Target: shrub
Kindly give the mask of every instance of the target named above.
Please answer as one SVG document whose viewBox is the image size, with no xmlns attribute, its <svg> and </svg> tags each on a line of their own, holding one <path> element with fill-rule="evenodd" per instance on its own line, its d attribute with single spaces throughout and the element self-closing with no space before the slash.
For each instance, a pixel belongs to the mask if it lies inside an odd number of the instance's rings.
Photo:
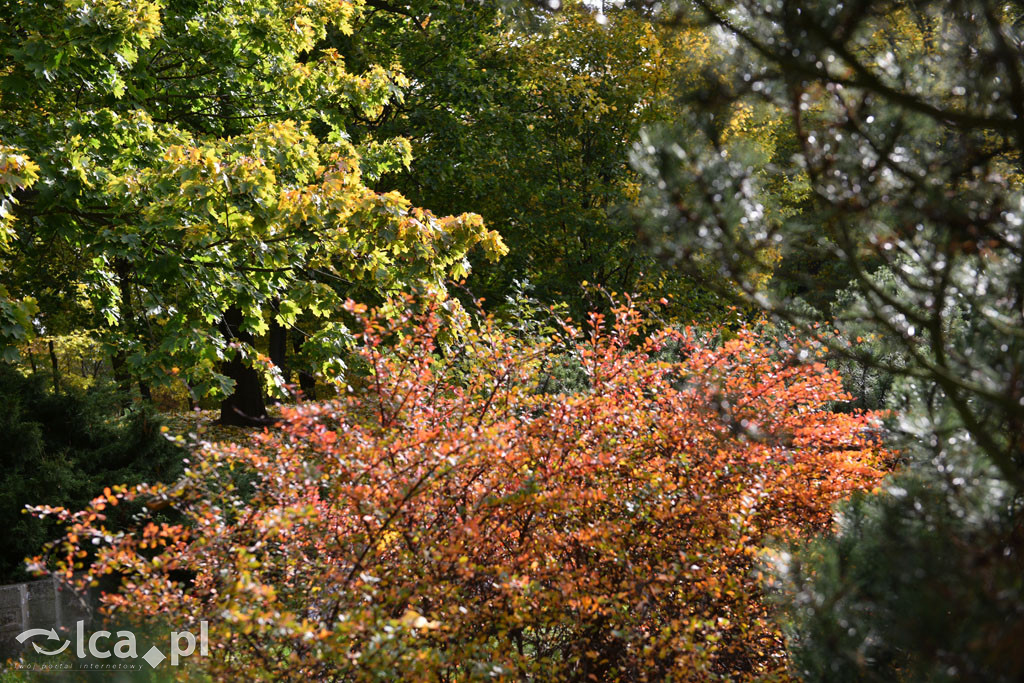
<svg viewBox="0 0 1024 683">
<path fill-rule="evenodd" d="M 116 419 L 115 399 L 95 389 L 88 393 L 69 388 L 60 393 L 50 392 L 42 376 L 25 377 L 10 365 L 0 362 L 0 393 L 5 403 L 0 420 L 0 524 L 5 531 L 5 541 L 0 557 L 0 582 L 20 581 L 29 578 L 23 567 L 26 556 L 38 553 L 45 542 L 61 534 L 53 525 L 24 514 L 27 505 L 44 504 L 82 507 L 106 485 L 117 483 L 135 484 L 142 481 L 160 479 L 172 481 L 180 475 L 184 451 L 173 445 L 160 434 L 158 421 L 150 411 L 140 409 L 133 412 L 123 421 Z"/>
<path fill-rule="evenodd" d="M 875 444 L 876 414 L 835 414 L 827 404 L 844 397 L 839 376 L 817 361 L 815 349 L 789 340 L 769 349 L 749 330 L 712 349 L 691 331 L 640 332 L 650 328 L 632 306 L 616 307 L 613 320 L 593 315 L 584 332 L 565 325 L 544 344 L 525 344 L 487 321 L 449 346 L 440 348 L 436 315 L 408 316 L 387 324 L 350 304 L 361 325 L 364 377 L 343 400 L 284 409 L 286 423 L 249 444 L 206 444 L 176 485 L 113 490 L 79 512 L 40 508 L 67 523 L 67 537 L 54 551 L 59 568 L 70 576 L 83 549 L 102 545 L 83 582 L 113 571 L 125 576 L 119 593 L 105 596 L 111 609 L 143 619 L 166 619 L 184 629 L 209 620 L 211 656 L 191 661 L 216 678 L 409 679 L 534 678 L 543 680 L 690 679 L 784 676 L 784 651 L 754 570 L 766 538 L 792 539 L 830 526 L 830 505 L 850 492 L 875 486 L 890 455 Z M 180 525 L 143 524 L 129 533 L 113 534 L 103 527 L 110 507 L 143 497 L 176 505 L 188 521 Z M 588 376 L 587 390 L 568 395 L 537 391 L 541 363 L 556 347 L 576 357 Z M 667 361 L 662 348 L 678 349 Z M 196 577 L 182 584 L 183 569 Z"/>
</svg>

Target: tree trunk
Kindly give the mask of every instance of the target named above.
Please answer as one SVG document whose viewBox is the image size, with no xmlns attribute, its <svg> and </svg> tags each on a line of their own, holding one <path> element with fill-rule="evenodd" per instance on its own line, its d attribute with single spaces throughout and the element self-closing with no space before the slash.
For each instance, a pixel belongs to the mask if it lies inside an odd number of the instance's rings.
<svg viewBox="0 0 1024 683">
<path fill-rule="evenodd" d="M 286 366 L 288 333 L 287 328 L 279 324 L 274 316 L 272 315 L 268 334 L 269 348 L 269 356 L 271 361 L 279 370 L 286 384 L 290 382 L 289 370 Z M 272 403 L 278 403 L 281 401 L 276 398 L 271 398 Z"/>
<path fill-rule="evenodd" d="M 221 402 L 220 424 L 243 426 L 261 426 L 271 423 L 266 410 L 260 376 L 256 370 L 245 364 L 240 353 L 236 352 L 231 359 L 222 365 L 222 372 L 235 382 L 234 392 Z M 251 333 L 242 331 L 241 326 L 243 318 L 241 310 L 233 307 L 225 312 L 221 327 L 223 333 L 228 340 L 251 344 L 253 340 Z"/>
<path fill-rule="evenodd" d="M 58 359 L 56 354 L 53 339 L 48 340 L 48 349 L 52 372 L 53 389 L 55 393 L 59 393 L 60 389 L 60 375 Z"/>
<path fill-rule="evenodd" d="M 131 404 L 131 378 L 126 365 L 126 355 L 123 350 L 119 350 L 111 356 L 111 365 L 114 379 L 118 386 L 117 404 L 122 411 Z"/>
<path fill-rule="evenodd" d="M 298 373 L 301 397 L 306 400 L 310 400 L 315 399 L 315 391 L 316 381 L 314 376 L 310 373 L 300 369 Z M 303 341 L 303 335 L 300 333 L 293 336 L 293 352 L 300 352 Z"/>
<path fill-rule="evenodd" d="M 131 300 L 131 291 L 130 278 L 132 271 L 130 264 L 124 259 L 118 259 L 115 264 L 115 269 L 118 275 L 118 285 L 120 296 L 119 311 L 120 323 L 126 334 L 130 334 L 130 326 L 133 319 Z M 122 409 L 131 404 L 132 378 L 126 366 L 127 352 L 122 348 L 113 355 L 111 360 L 114 377 L 120 389 L 119 403 Z"/>
</svg>

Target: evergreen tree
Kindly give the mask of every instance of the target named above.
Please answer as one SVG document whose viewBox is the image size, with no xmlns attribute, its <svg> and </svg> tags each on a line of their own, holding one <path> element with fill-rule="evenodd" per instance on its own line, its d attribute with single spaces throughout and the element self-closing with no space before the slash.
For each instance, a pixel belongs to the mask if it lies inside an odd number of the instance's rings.
<svg viewBox="0 0 1024 683">
<path fill-rule="evenodd" d="M 725 279 L 739 283 L 742 298 L 819 338 L 871 383 L 893 382 L 876 397 L 896 409 L 890 439 L 901 448 L 905 471 L 877 495 L 862 497 L 840 510 L 836 532 L 813 550 L 779 562 L 777 576 L 788 589 L 790 641 L 797 673 L 811 680 L 1021 680 L 1024 662 L 1012 644 L 1019 641 L 1024 603 L 1021 578 L 1024 471 L 1024 214 L 1020 164 L 1024 149 L 1024 60 L 1021 3 L 972 0 L 893 2 L 881 0 L 773 3 L 696 1 L 678 7 L 679 15 L 719 28 L 723 60 L 743 76 L 699 95 L 685 127 L 653 133 L 636 157 L 652 188 L 648 232 L 655 252 L 689 270 L 714 262 Z M 767 106 L 787 114 L 796 144 L 790 154 L 767 159 L 725 134 L 733 111 L 745 106 Z M 762 254 L 776 249 L 784 265 L 805 257 L 809 245 L 829 256 L 852 279 L 851 291 L 838 297 L 835 282 L 811 270 L 797 284 L 766 289 L 755 285 L 766 274 Z M 780 178 L 806 191 L 796 212 L 778 211 Z M 794 294 L 823 289 L 814 308 Z M 835 302 L 831 318 L 822 311 Z"/>
</svg>

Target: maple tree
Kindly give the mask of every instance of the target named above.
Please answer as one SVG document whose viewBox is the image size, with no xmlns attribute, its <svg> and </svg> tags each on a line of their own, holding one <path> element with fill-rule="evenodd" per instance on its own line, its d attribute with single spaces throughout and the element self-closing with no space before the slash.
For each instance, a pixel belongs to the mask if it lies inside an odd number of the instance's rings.
<svg viewBox="0 0 1024 683">
<path fill-rule="evenodd" d="M 364 5 L 357 1 L 247 3 L 95 0 L 40 7 L 35 3 L 13 2 L 0 17 L 0 253 L 4 270 L 0 302 L 6 358 L 32 332 L 58 333 L 85 328 L 104 340 L 118 377 L 135 376 L 147 385 L 185 379 L 199 395 L 227 396 L 222 419 L 243 422 L 264 417 L 261 383 L 274 388 L 283 379 L 256 361 L 255 339 L 289 327 L 301 338 L 308 371 L 325 371 L 338 365 L 348 336 L 336 310 L 347 295 L 378 300 L 403 289 L 445 298 L 445 280 L 467 273 L 466 253 L 477 245 L 492 259 L 505 252 L 501 239 L 473 214 L 442 218 L 415 207 L 397 193 L 372 191 L 365 183 L 390 167 L 409 163 L 408 143 L 400 138 L 362 139 L 358 148 L 349 142 L 346 127 L 358 113 L 372 117 L 407 84 L 399 65 L 371 65 L 359 73 L 350 73 L 336 51 L 322 45 L 329 31 L 348 33 Z"/>
<path fill-rule="evenodd" d="M 833 412 L 831 404 L 846 399 L 839 376 L 821 364 L 816 347 L 789 340 L 778 345 L 748 329 L 727 340 L 689 330 L 650 331 L 653 323 L 632 304 L 617 305 L 610 319 L 595 313 L 581 329 L 563 322 L 540 344 L 507 334 L 490 318 L 441 347 L 437 310 L 384 319 L 350 302 L 346 308 L 359 320 L 362 377 L 350 377 L 345 399 L 285 409 L 286 424 L 243 444 L 203 444 L 177 484 L 108 489 L 82 511 L 38 507 L 36 511 L 64 522 L 67 534 L 52 549 L 63 576 L 85 585 L 111 572 L 121 577 L 120 589 L 104 597 L 113 613 L 189 626 L 208 619 L 212 655 L 193 663 L 215 676 L 370 679 L 385 675 L 432 679 L 497 678 L 683 680 L 784 675 L 785 655 L 755 571 L 766 538 L 792 538 L 830 526 L 832 502 L 877 484 L 892 456 L 877 443 L 877 414 Z M 140 523 L 128 533 L 105 529 L 106 513 L 129 500 L 172 505 L 184 516 L 181 525 Z M 588 389 L 570 395 L 543 391 L 554 352 L 572 356 L 586 375 Z"/>
</svg>

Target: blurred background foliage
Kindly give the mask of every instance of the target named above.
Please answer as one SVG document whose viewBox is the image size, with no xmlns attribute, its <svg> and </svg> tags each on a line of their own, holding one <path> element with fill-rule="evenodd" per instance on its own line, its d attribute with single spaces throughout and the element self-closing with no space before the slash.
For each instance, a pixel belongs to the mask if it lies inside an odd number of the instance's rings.
<svg viewBox="0 0 1024 683">
<path fill-rule="evenodd" d="M 719 290 L 826 344 L 856 398 L 852 406 L 890 409 L 886 441 L 900 452 L 900 472 L 876 493 L 839 505 L 834 531 L 812 547 L 779 548 L 771 567 L 797 676 L 806 680 L 932 681 L 937 680 L 1012 681 L 1024 676 L 1024 663 L 1016 649 L 1024 608 L 1021 577 L 1024 473 L 1024 209 L 1020 166 L 1024 153 L 1024 90 L 1021 86 L 1024 6 L 984 0 L 761 3 L 699 0 L 672 7 L 682 26 L 701 21 L 720 36 L 719 71 L 735 74 L 712 94 L 693 97 L 674 127 L 649 132 L 651 144 L 634 152 L 652 190 L 643 212 L 650 248 L 664 260 L 696 274 L 712 262 L 728 287 Z M 721 112 L 741 106 L 768 107 L 787 120 L 785 153 L 768 158 L 724 137 Z M 763 286 L 765 249 L 780 256 L 769 285 Z"/>
</svg>

